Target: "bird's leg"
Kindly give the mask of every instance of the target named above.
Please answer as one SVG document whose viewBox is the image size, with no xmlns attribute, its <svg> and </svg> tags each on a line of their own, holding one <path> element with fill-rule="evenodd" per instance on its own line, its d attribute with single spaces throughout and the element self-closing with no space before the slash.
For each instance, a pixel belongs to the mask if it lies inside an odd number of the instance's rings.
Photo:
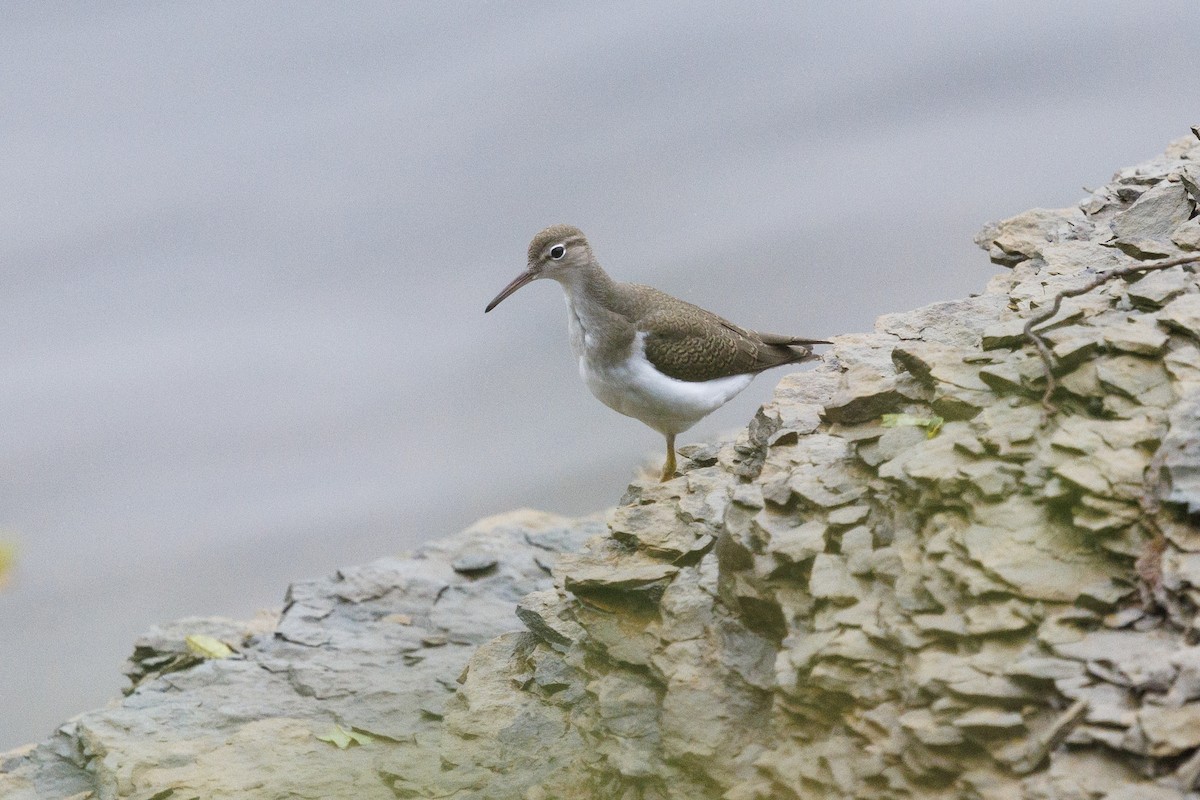
<svg viewBox="0 0 1200 800">
<path fill-rule="evenodd" d="M 675 444 L 675 433 L 666 434 L 667 454 L 662 474 L 660 478 L 660 482 L 665 482 L 674 478 L 676 467 Z"/>
</svg>

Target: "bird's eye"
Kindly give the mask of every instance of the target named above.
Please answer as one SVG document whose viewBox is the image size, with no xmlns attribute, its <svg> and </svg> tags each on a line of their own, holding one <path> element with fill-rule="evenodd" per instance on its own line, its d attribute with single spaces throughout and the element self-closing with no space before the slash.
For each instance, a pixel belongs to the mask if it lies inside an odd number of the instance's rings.
<svg viewBox="0 0 1200 800">
<path fill-rule="evenodd" d="M 565 254 L 565 247 L 561 244 L 557 244 L 550 249 L 549 254 L 551 259 L 556 260 L 561 260 Z"/>
</svg>

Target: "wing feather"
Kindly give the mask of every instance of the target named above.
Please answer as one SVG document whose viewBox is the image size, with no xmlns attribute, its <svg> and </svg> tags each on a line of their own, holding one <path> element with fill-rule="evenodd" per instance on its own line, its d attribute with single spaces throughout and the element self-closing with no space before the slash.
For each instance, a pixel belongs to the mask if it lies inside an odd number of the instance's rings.
<svg viewBox="0 0 1200 800">
<path fill-rule="evenodd" d="M 804 361 L 814 357 L 805 344 L 825 343 L 819 340 L 759 333 L 739 327 L 715 314 L 656 290 L 647 291 L 640 286 L 644 312 L 638 316 L 637 330 L 646 334 L 644 342 L 646 358 L 661 372 L 676 379 L 693 382 L 707 381 L 739 374 L 754 374 L 777 366 Z"/>
</svg>

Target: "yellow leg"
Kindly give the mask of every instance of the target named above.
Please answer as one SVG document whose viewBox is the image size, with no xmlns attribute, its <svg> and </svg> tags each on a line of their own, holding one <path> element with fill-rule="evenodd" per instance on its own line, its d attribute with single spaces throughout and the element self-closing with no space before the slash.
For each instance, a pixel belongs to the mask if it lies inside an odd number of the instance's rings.
<svg viewBox="0 0 1200 800">
<path fill-rule="evenodd" d="M 660 478 L 660 482 L 665 482 L 672 479 L 675 475 L 676 466 L 675 445 L 675 434 L 666 434 L 667 452 L 666 461 Z"/>
</svg>

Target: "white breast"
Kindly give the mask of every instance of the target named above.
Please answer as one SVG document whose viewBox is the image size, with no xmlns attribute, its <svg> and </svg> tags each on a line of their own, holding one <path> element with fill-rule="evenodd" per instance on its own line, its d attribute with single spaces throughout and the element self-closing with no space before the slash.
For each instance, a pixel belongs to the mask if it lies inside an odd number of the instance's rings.
<svg viewBox="0 0 1200 800">
<path fill-rule="evenodd" d="M 612 365 L 599 364 L 588 358 L 585 332 L 576 330 L 579 321 L 572 317 L 572 344 L 579 337 L 582 353 L 577 350 L 581 376 L 592 393 L 601 401 L 618 412 L 637 419 L 664 434 L 679 433 L 688 429 L 705 416 L 718 408 L 744 389 L 753 379 L 753 374 L 742 374 L 701 382 L 682 381 L 660 373 L 646 358 L 644 345 L 645 333 L 637 334 L 631 354 L 625 361 Z"/>
</svg>

